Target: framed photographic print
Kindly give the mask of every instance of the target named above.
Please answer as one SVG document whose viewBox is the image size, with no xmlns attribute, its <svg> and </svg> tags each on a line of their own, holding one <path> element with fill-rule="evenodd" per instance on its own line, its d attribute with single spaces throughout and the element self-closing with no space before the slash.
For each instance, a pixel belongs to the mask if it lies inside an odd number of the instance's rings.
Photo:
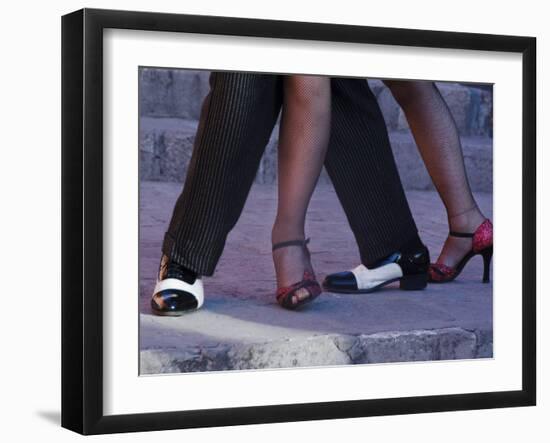
<svg viewBox="0 0 550 443">
<path fill-rule="evenodd" d="M 83 9 L 62 17 L 62 285 L 62 426 L 84 434 L 92 434 L 535 405 L 536 397 L 536 321 L 535 38 L 523 37 L 156 13 Z"/>
</svg>

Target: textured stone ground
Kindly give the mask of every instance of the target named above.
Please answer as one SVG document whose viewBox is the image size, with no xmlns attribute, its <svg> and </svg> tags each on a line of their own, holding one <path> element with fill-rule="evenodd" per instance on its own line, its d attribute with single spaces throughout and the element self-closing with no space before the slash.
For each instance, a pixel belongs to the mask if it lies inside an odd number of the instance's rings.
<svg viewBox="0 0 550 443">
<path fill-rule="evenodd" d="M 424 291 L 410 292 L 391 287 L 366 295 L 344 295 L 325 293 L 303 312 L 287 312 L 274 303 L 275 281 L 270 249 L 270 230 L 276 203 L 275 186 L 255 184 L 240 220 L 229 238 L 215 275 L 205 279 L 206 303 L 201 311 L 176 318 L 157 317 L 150 314 L 149 303 L 159 259 L 160 243 L 181 185 L 176 183 L 143 182 L 141 186 L 140 237 L 140 322 L 141 373 L 156 373 L 277 367 L 308 366 L 488 357 L 492 356 L 492 284 L 481 284 L 481 258 L 477 257 L 465 269 L 459 280 L 448 285 L 431 285 Z M 350 269 L 358 264 L 358 255 L 354 240 L 331 185 L 321 184 L 315 192 L 308 216 L 307 234 L 311 237 L 310 249 L 314 266 L 320 280 L 328 273 Z M 436 194 L 430 191 L 408 191 L 408 197 L 422 237 L 435 259 L 447 232 L 443 208 Z M 492 216 L 492 194 L 478 193 L 476 197 L 486 215 Z"/>
</svg>

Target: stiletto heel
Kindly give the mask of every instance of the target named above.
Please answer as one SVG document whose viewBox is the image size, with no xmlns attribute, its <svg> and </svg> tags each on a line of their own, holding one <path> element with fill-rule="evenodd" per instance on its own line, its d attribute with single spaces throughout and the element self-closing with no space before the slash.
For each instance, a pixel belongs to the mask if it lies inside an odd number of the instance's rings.
<svg viewBox="0 0 550 443">
<path fill-rule="evenodd" d="M 493 247 L 491 246 L 487 248 L 480 252 L 483 258 L 484 265 L 484 269 L 482 282 L 487 284 L 490 280 L 490 265 L 493 253 Z"/>
<path fill-rule="evenodd" d="M 311 301 L 321 294 L 322 290 L 320 285 L 317 281 L 314 273 L 312 269 L 306 267 L 304 271 L 302 280 L 289 286 L 277 288 L 276 299 L 279 305 L 287 309 L 293 310 Z M 291 246 L 299 246 L 303 248 L 309 262 L 310 256 L 307 246 L 309 242 L 309 238 L 305 240 L 294 240 L 277 243 L 272 246 L 272 251 L 281 248 Z"/>
<path fill-rule="evenodd" d="M 473 243 L 472 248 L 454 268 L 441 263 L 434 263 L 430 265 L 429 274 L 429 282 L 434 283 L 446 283 L 454 280 L 462 271 L 465 266 L 471 258 L 477 255 L 482 255 L 484 266 L 482 281 L 488 284 L 490 277 L 490 264 L 493 252 L 493 226 L 491 220 L 487 219 L 476 229 L 475 233 L 463 233 L 450 231 L 449 236 L 465 238 L 473 238 Z"/>
</svg>

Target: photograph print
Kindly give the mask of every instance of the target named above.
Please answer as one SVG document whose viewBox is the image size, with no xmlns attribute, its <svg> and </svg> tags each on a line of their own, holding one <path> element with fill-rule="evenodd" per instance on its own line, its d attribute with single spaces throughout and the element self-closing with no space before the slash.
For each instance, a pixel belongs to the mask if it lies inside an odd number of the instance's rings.
<svg viewBox="0 0 550 443">
<path fill-rule="evenodd" d="M 139 68 L 139 311 L 140 375 L 215 371 L 275 369 L 493 358 L 493 292 L 492 287 L 493 211 L 493 88 L 491 84 L 240 72 L 204 71 L 143 66 Z"/>
</svg>

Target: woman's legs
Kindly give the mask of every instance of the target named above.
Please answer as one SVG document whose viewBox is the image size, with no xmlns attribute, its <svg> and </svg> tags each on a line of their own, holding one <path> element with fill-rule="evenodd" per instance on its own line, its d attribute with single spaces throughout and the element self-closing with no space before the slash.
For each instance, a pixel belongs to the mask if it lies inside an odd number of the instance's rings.
<svg viewBox="0 0 550 443">
<path fill-rule="evenodd" d="M 458 131 L 450 110 L 433 82 L 411 81 L 385 81 L 404 112 L 424 162 L 436 188 L 446 208 L 450 230 L 459 232 L 472 233 L 485 219 L 472 195 L 465 170 L 462 150 Z M 472 247 L 472 240 L 468 238 L 448 237 L 437 261 L 448 266 L 455 266 Z"/>
<path fill-rule="evenodd" d="M 272 244 L 305 238 L 305 219 L 308 205 L 322 168 L 329 139 L 330 131 L 331 101 L 330 78 L 310 76 L 289 76 L 284 78 L 284 93 L 278 152 L 278 209 L 272 232 Z M 302 280 L 305 270 L 311 266 L 304 248 L 294 246 L 277 249 L 273 252 L 278 288 L 291 285 Z"/>
</svg>

